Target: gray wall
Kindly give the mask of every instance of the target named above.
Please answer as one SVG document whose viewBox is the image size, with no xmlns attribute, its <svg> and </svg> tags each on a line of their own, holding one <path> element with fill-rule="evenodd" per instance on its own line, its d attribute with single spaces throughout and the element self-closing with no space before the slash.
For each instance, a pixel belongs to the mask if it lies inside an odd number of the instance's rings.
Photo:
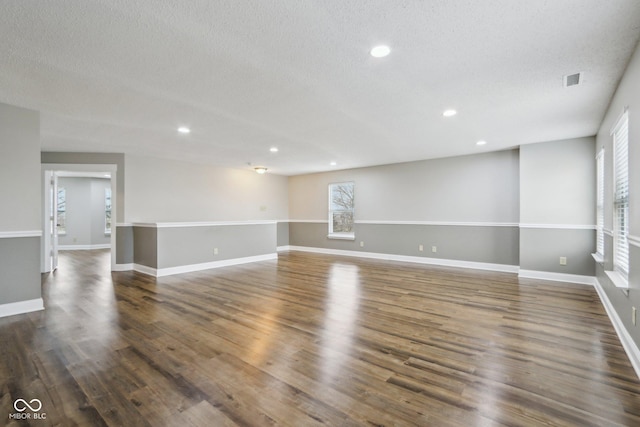
<svg viewBox="0 0 640 427">
<path fill-rule="evenodd" d="M 335 182 L 355 181 L 355 220 L 482 222 L 518 223 L 519 219 L 518 149 L 482 154 L 447 158 L 289 177 L 289 217 L 293 220 L 325 220 L 327 216 L 328 184 Z"/>
<path fill-rule="evenodd" d="M 109 179 L 73 177 L 60 177 L 58 181 L 58 187 L 64 187 L 66 191 L 66 235 L 59 235 L 59 246 L 65 246 L 84 245 L 82 246 L 105 245 L 110 244 L 110 237 L 104 230 L 105 218 L 105 189 L 110 188 L 111 184 Z"/>
<path fill-rule="evenodd" d="M 517 224 L 519 220 L 519 154 L 518 149 L 481 154 L 299 176 L 290 177 L 289 203 L 290 207 L 289 245 L 415 256 L 497 264 L 518 265 L 519 239 Z M 327 239 L 328 230 L 327 217 L 328 184 L 342 181 L 353 181 L 355 185 L 355 241 Z M 432 246 L 437 246 L 437 252 L 432 252 Z M 422 243 L 424 251 L 417 250 Z"/>
<path fill-rule="evenodd" d="M 277 223 L 277 247 L 286 246 L 290 244 L 289 229 L 289 225 L 288 221 L 281 221 Z"/>
<path fill-rule="evenodd" d="M 158 228 L 158 257 L 157 268 L 168 268 L 248 257 L 271 254 L 276 254 L 276 222 L 268 224 L 225 225 L 206 226 L 170 227 Z M 218 248 L 218 253 L 214 255 L 214 248 Z"/>
<path fill-rule="evenodd" d="M 0 104 L 0 175 L 4 183 L 1 187 L 0 194 L 3 207 L 0 211 L 0 231 L 14 231 L 41 230 L 41 191 L 39 155 L 40 146 L 39 131 L 40 123 L 39 113 L 33 111 L 4 104 Z"/>
<path fill-rule="evenodd" d="M 520 223 L 522 227 L 520 237 L 520 269 L 592 276 L 596 273 L 591 253 L 595 252 L 595 232 L 593 228 L 595 224 L 595 169 L 594 150 L 595 138 L 592 137 L 524 145 L 520 149 Z M 567 265 L 560 265 L 560 256 L 567 258 Z"/>
<path fill-rule="evenodd" d="M 126 204 L 124 222 L 137 223 L 232 221 L 279 220 L 288 218 L 288 194 L 287 177 L 270 174 L 260 175 L 251 170 L 234 169 L 189 163 L 171 160 L 126 155 Z"/>
<path fill-rule="evenodd" d="M 258 224 L 182 225 L 173 226 L 135 225 L 131 227 L 134 241 L 133 262 L 139 265 L 159 269 L 194 265 L 241 258 L 272 254 L 276 254 L 277 226 L 275 222 Z M 218 253 L 213 253 L 216 248 Z"/>
<path fill-rule="evenodd" d="M 640 308 L 640 248 L 638 244 L 640 240 L 640 45 L 636 50 L 632 58 L 608 109 L 597 135 L 596 144 L 592 157 L 603 147 L 605 154 L 605 230 L 611 231 L 613 227 L 613 146 L 610 132 L 625 108 L 628 107 L 629 117 L 629 161 L 630 239 L 634 241 L 630 246 L 630 272 L 629 283 L 630 289 L 626 292 L 616 288 L 604 272 L 612 269 L 612 250 L 613 246 L 611 234 L 605 233 L 605 244 L 604 263 L 597 265 L 596 271 L 598 280 L 622 322 L 636 344 L 640 347 L 640 322 L 634 326 L 631 320 L 632 307 Z"/>
<path fill-rule="evenodd" d="M 153 227 L 149 227 L 133 226 L 133 262 L 139 265 L 145 266 L 153 268 L 158 268 L 158 237 L 157 228 Z"/>
<path fill-rule="evenodd" d="M 30 300 L 41 298 L 40 253 L 40 237 L 25 237 L 23 238 L 0 238 L 0 305 L 4 304 Z"/>
<path fill-rule="evenodd" d="M 122 226 L 118 226 L 115 230 L 116 234 L 116 264 L 130 264 L 134 262 L 134 238 L 133 227 L 130 225 L 126 225 Z"/>
<path fill-rule="evenodd" d="M 0 103 L 0 180 L 5 183 L 0 190 L 0 198 L 2 205 L 0 212 L 0 305 L 41 298 L 40 263 L 40 237 L 8 237 L 10 232 L 19 233 L 41 231 L 40 138 L 40 118 L 37 112 Z"/>
<path fill-rule="evenodd" d="M 427 225 L 374 224 L 355 224 L 355 233 L 357 237 L 356 241 L 327 239 L 327 223 L 314 223 L 290 222 L 290 245 L 308 247 L 419 257 L 518 266 L 519 231 L 517 226 L 461 226 Z M 421 244 L 424 251 L 418 250 Z M 431 251 L 434 245 L 437 252 Z"/>
</svg>

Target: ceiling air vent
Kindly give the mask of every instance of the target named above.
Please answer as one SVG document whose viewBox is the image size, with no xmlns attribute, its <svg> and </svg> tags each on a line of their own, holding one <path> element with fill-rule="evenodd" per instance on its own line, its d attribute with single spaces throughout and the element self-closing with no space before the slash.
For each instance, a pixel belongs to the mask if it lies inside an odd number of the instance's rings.
<svg viewBox="0 0 640 427">
<path fill-rule="evenodd" d="M 583 79 L 583 73 L 575 73 L 577 74 L 573 74 L 564 76 L 564 87 L 568 87 L 580 85 L 582 83 Z"/>
</svg>

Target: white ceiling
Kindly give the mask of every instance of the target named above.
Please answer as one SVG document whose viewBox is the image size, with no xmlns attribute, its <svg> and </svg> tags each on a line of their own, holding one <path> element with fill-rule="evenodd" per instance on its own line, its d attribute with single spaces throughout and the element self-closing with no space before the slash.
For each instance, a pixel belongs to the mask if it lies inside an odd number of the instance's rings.
<svg viewBox="0 0 640 427">
<path fill-rule="evenodd" d="M 4 0 L 0 2 L 0 101 L 41 111 L 42 149 L 48 151 L 125 152 L 247 169 L 247 163 L 267 166 L 270 172 L 288 175 L 498 150 L 528 143 L 594 135 L 640 35 L 640 0 L 226 0 L 174 1 L 145 0 L 91 1 L 83 0 L 45 1 Z M 563 75 L 584 71 L 584 85 L 564 89 Z M 388 58 L 375 59 L 367 52 L 381 42 L 393 48 Z M 456 108 L 460 114 L 452 118 L 441 117 L 445 108 Z M 190 135 L 179 135 L 175 129 L 183 124 L 192 128 Z M 489 141 L 483 148 L 474 145 L 479 138 Z M 269 153 L 270 146 L 278 146 L 279 153 Z"/>
</svg>

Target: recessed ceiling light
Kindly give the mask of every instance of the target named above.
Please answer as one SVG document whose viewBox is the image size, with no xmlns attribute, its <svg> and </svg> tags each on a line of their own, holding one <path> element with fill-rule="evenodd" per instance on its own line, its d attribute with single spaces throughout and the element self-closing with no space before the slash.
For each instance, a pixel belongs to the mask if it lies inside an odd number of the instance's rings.
<svg viewBox="0 0 640 427">
<path fill-rule="evenodd" d="M 330 163 L 331 166 L 336 166 L 337 164 L 337 162 L 333 161 L 331 162 Z"/>
<path fill-rule="evenodd" d="M 447 109 L 442 113 L 444 117 L 451 117 L 456 115 L 457 113 L 457 111 L 453 109 Z"/>
<path fill-rule="evenodd" d="M 476 145 L 480 146 L 488 144 L 487 143 L 487 141 L 483 140 L 479 140 L 481 141 L 476 142 Z"/>
<path fill-rule="evenodd" d="M 372 48 L 370 52 L 371 56 L 378 58 L 386 57 L 386 56 L 390 54 L 390 50 L 389 46 L 384 45 L 380 45 Z"/>
<path fill-rule="evenodd" d="M 259 174 L 265 174 L 267 172 L 267 168 L 265 167 L 255 167 L 254 170 Z"/>
<path fill-rule="evenodd" d="M 188 134 L 192 131 L 187 127 L 182 126 L 177 129 L 179 133 L 186 134 Z"/>
<path fill-rule="evenodd" d="M 270 152 L 275 153 L 279 151 L 280 150 L 276 147 L 271 147 L 270 150 Z"/>
</svg>

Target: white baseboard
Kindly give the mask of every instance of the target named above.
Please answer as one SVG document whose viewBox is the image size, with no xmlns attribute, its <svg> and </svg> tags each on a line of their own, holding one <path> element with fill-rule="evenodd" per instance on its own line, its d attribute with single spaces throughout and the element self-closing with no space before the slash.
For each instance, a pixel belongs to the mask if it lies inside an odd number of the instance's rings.
<svg viewBox="0 0 640 427">
<path fill-rule="evenodd" d="M 133 270 L 144 274 L 156 277 L 159 277 L 158 272 L 159 271 L 155 268 L 139 264 L 133 264 Z"/>
<path fill-rule="evenodd" d="M 525 278 L 548 280 L 558 282 L 576 283 L 593 286 L 595 282 L 595 276 L 588 276 L 571 274 L 550 272 L 527 270 L 520 269 L 518 272 L 518 277 Z"/>
<path fill-rule="evenodd" d="M 493 271 L 514 273 L 518 272 L 518 266 L 456 260 L 431 258 L 423 257 L 366 252 L 309 247 L 295 246 L 282 246 L 277 249 L 282 252 L 287 250 L 308 252 L 356 257 L 385 260 L 406 262 L 423 264 L 445 266 Z"/>
<path fill-rule="evenodd" d="M 115 266 L 113 266 L 112 271 L 129 271 L 134 270 L 134 265 L 136 264 L 130 263 L 126 264 L 115 264 Z"/>
<path fill-rule="evenodd" d="M 68 250 L 72 251 L 79 250 L 88 250 L 103 249 L 107 249 L 111 248 L 111 243 L 106 243 L 108 244 L 85 245 L 61 245 L 57 248 L 60 250 Z"/>
<path fill-rule="evenodd" d="M 163 268 L 159 269 L 138 264 L 133 264 L 133 270 L 156 277 L 161 277 L 171 275 L 180 274 L 230 266 L 248 263 L 277 259 L 277 254 L 275 253 L 246 257 L 217 261 L 173 267 Z"/>
<path fill-rule="evenodd" d="M 621 320 L 617 312 L 613 306 L 606 293 L 599 282 L 596 277 L 594 282 L 594 286 L 609 318 L 633 367 L 638 377 L 640 378 L 640 350 L 628 332 Z"/>
<path fill-rule="evenodd" d="M 0 317 L 4 317 L 27 313 L 42 310 L 44 310 L 43 298 L 38 298 L 36 299 L 28 300 L 11 303 L 4 304 L 0 305 Z"/>
</svg>

